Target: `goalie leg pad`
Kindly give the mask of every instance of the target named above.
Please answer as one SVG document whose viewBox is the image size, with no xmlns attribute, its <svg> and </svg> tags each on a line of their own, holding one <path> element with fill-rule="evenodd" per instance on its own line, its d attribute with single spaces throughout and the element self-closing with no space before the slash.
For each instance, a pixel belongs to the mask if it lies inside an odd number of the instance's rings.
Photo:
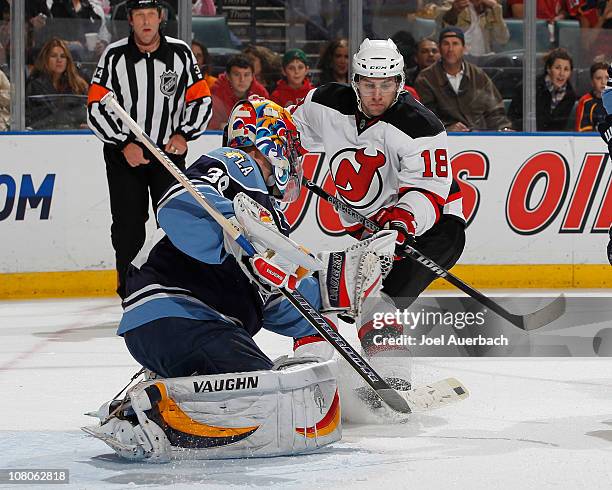
<svg viewBox="0 0 612 490">
<path fill-rule="evenodd" d="M 313 334 L 294 339 L 294 344 L 293 348 L 294 352 L 294 357 L 314 357 L 322 361 L 324 361 L 332 359 L 335 353 L 335 349 L 332 344 L 327 341 L 320 333 L 314 333 Z M 336 315 L 328 314 L 323 316 L 336 332 L 338 331 L 338 321 Z"/>
<path fill-rule="evenodd" d="M 176 459 L 215 459 L 288 455 L 312 452 L 341 438 L 341 423 L 339 397 L 335 375 L 335 360 L 317 364 L 311 360 L 304 363 L 291 365 L 280 371 L 261 371 L 143 381 L 128 391 L 127 398 L 137 420 L 120 415 L 97 427 L 84 428 L 85 431 L 103 440 L 121 456 L 131 459 L 158 462 Z"/>
</svg>

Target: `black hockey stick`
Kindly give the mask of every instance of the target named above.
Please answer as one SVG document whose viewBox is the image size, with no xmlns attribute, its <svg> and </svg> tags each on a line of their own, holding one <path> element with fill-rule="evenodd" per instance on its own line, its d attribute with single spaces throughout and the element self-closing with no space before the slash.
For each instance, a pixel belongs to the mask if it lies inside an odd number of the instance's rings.
<svg viewBox="0 0 612 490">
<path fill-rule="evenodd" d="M 284 288 L 278 288 L 279 292 L 294 306 L 312 327 L 332 345 L 373 389 L 388 406 L 399 413 L 412 413 L 407 401 L 382 378 L 369 364 L 320 314 L 297 290 L 289 291 Z M 137 124 L 116 100 L 111 91 L 99 101 L 109 107 L 130 129 L 134 134 L 169 171 L 178 181 L 227 233 L 251 256 L 257 253 L 251 244 L 230 221 L 218 211 L 184 174 Z"/>
<path fill-rule="evenodd" d="M 537 329 L 559 318 L 565 311 L 565 298 L 562 294 L 549 304 L 534 312 L 522 315 L 510 312 L 493 300 L 470 286 L 454 275 L 409 245 L 405 245 L 403 250 L 398 251 L 400 255 L 407 257 L 419 263 L 441 278 L 446 280 L 517 327 L 527 331 Z M 303 185 L 315 194 L 330 203 L 336 210 L 344 213 L 357 221 L 370 231 L 375 232 L 382 230 L 380 225 L 361 214 L 351 206 L 340 199 L 329 194 L 319 186 L 303 177 Z"/>
</svg>

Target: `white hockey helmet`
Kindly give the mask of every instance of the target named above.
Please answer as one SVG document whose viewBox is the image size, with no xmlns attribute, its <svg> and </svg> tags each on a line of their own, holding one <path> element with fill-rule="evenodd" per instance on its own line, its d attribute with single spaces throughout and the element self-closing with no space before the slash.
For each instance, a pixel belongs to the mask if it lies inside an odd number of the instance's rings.
<svg viewBox="0 0 612 490">
<path fill-rule="evenodd" d="M 383 40 L 371 40 L 366 38 L 361 44 L 358 52 L 353 56 L 352 65 L 352 79 L 351 84 L 357 96 L 358 106 L 360 111 L 362 110 L 360 97 L 357 84 L 361 76 L 376 78 L 399 77 L 398 88 L 394 102 L 396 101 L 400 93 L 403 89 L 405 80 L 404 71 L 404 60 L 396 45 L 391 39 Z"/>
</svg>

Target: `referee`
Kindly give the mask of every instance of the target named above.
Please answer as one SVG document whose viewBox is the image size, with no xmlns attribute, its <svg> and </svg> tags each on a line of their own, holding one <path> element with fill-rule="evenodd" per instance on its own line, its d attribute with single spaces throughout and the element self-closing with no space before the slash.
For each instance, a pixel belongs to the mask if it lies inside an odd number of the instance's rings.
<svg viewBox="0 0 612 490">
<path fill-rule="evenodd" d="M 97 137 L 103 141 L 112 217 L 111 238 L 116 257 L 117 281 L 117 292 L 121 298 L 125 298 L 125 277 L 128 266 L 145 242 L 145 224 L 148 218 L 149 190 L 154 210 L 163 193 L 173 180 L 172 176 L 134 136 L 125 125 L 99 102 L 109 91 L 114 92 L 118 101 L 139 125 L 170 157 L 177 166 L 184 169 L 188 141 L 195 139 L 206 129 L 212 110 L 210 92 L 190 48 L 183 41 L 166 36 L 160 30 L 162 19 L 161 6 L 158 0 L 128 0 L 128 20 L 132 30 L 130 36 L 109 45 L 103 54 L 94 74 L 88 97 L 88 124 Z"/>
</svg>

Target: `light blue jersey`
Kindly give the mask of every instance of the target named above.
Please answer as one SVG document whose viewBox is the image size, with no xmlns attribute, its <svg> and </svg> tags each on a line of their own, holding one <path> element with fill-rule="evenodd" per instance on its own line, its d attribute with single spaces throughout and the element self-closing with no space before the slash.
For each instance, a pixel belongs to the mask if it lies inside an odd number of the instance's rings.
<svg viewBox="0 0 612 490">
<path fill-rule="evenodd" d="M 169 188 L 158 204 L 157 219 L 164 233 L 146 256 L 141 253 L 129 268 L 127 278 L 127 295 L 123 303 L 124 313 L 118 331 L 119 335 L 157 319 L 171 317 L 221 321 L 245 328 L 252 336 L 262 327 L 283 335 L 296 338 L 316 334 L 315 330 L 288 301 L 277 295 L 264 302 L 257 287 L 244 273 L 234 258 L 224 249 L 224 237 L 221 227 L 179 183 Z M 228 148 L 221 148 L 202 156 L 186 171 L 186 175 L 213 205 L 227 218 L 234 216 L 232 199 L 242 191 L 270 211 L 278 227 L 284 234 L 288 234 L 289 227 L 275 200 L 271 198 L 258 165 L 244 151 Z M 299 290 L 315 308 L 320 308 L 321 304 L 318 282 L 315 278 L 306 278 L 300 285 Z"/>
</svg>

